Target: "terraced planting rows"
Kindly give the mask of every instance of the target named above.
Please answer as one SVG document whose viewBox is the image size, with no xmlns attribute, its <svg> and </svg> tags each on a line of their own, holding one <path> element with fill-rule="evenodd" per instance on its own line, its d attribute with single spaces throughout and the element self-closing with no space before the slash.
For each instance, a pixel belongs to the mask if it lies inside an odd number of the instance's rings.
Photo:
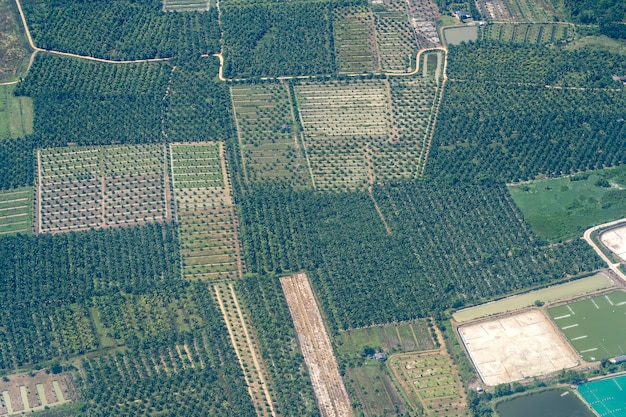
<svg viewBox="0 0 626 417">
<path fill-rule="evenodd" d="M 53 232 L 62 232 L 100 228 L 138 225 L 150 222 L 171 220 L 172 216 L 170 188 L 167 166 L 165 147 L 158 145 L 126 145 L 124 146 L 80 147 L 75 146 L 69 147 L 44 149 L 37 152 L 37 164 L 34 221 L 34 229 L 36 233 Z"/>
<path fill-rule="evenodd" d="M 163 0 L 163 10 L 166 11 L 178 12 L 193 11 L 202 11 L 209 10 L 211 1 L 209 0 Z"/>
<path fill-rule="evenodd" d="M 179 227 L 183 275 L 186 279 L 224 279 L 235 278 L 241 274 L 241 263 L 239 257 L 239 245 L 237 239 L 236 222 L 230 190 L 229 179 L 227 175 L 222 143 L 205 142 L 200 143 L 170 144 L 171 166 Z"/>
<path fill-rule="evenodd" d="M 312 385 L 322 416 L 327 417 L 353 416 L 349 398 L 341 377 L 328 335 L 306 274 L 301 273 L 290 277 L 281 277 L 281 284 L 293 320 L 299 343 L 310 377 Z"/>
<path fill-rule="evenodd" d="M 395 355 L 389 359 L 389 366 L 398 382 L 404 390 L 414 407 L 422 407 L 427 415 L 440 417 L 458 417 L 471 415 L 465 399 L 464 389 L 456 368 L 447 354 L 439 351 L 428 351 L 430 352 L 412 353 Z"/>
<path fill-rule="evenodd" d="M 521 44 L 544 45 L 558 43 L 573 40 L 576 36 L 574 27 L 563 24 L 493 24 L 482 27 L 481 38 L 486 39 Z"/>
<path fill-rule="evenodd" d="M 231 90 L 233 109 L 236 118 L 236 125 L 239 138 L 245 176 L 248 182 L 259 182 L 277 180 L 285 180 L 297 187 L 303 187 L 311 184 L 311 179 L 305 153 L 294 118 L 288 87 L 282 83 L 265 83 L 252 85 L 232 85 Z"/>
<path fill-rule="evenodd" d="M 251 323 L 247 313 L 241 307 L 232 283 L 220 283 L 214 285 L 215 296 L 223 316 L 233 346 L 241 366 L 249 393 L 255 406 L 258 416 L 276 416 L 276 406 L 275 401 L 270 394 L 270 383 L 267 372 L 261 358 L 258 340 L 253 332 Z"/>
<path fill-rule="evenodd" d="M 374 20 L 373 16 L 368 7 L 361 6 L 334 9 L 333 14 L 334 44 L 338 70 L 341 73 L 353 73 L 376 72 L 379 68 L 379 61 L 376 40 Z"/>
<path fill-rule="evenodd" d="M 31 233 L 32 229 L 32 217 L 33 187 L 23 187 L 17 189 L 0 191 L 0 236 L 17 233 Z"/>
<path fill-rule="evenodd" d="M 406 3 L 402 0 L 374 0 L 372 4 L 380 62 L 380 69 L 384 72 L 390 72 L 405 73 L 410 72 L 413 65 L 412 56 L 418 48 L 417 42 L 414 30 L 409 21 Z"/>
</svg>

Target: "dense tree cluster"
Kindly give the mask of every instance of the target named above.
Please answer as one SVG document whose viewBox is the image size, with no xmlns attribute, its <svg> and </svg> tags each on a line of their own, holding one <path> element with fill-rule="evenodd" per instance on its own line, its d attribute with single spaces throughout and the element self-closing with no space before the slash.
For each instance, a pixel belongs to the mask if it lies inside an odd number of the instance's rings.
<svg viewBox="0 0 626 417">
<path fill-rule="evenodd" d="M 593 23 L 616 22 L 622 22 L 626 23 L 626 3 L 622 0 L 564 0 L 564 4 L 570 12 L 573 19 L 578 22 L 585 24 Z"/>
<path fill-rule="evenodd" d="M 8 189 L 32 185 L 34 180 L 35 165 L 34 150 L 37 146 L 36 142 L 33 137 L 11 139 L 0 142 L 0 189 Z"/>
<path fill-rule="evenodd" d="M 312 389 L 303 362 L 303 358 L 298 349 L 296 337 L 291 318 L 278 278 L 255 275 L 249 275 L 243 280 L 237 281 L 238 288 L 242 301 L 247 305 L 253 325 L 257 332 L 262 353 L 272 378 L 277 401 L 279 405 L 278 411 L 281 415 L 290 416 L 314 416 L 319 415 Z"/>
<path fill-rule="evenodd" d="M 423 183 L 415 182 L 375 187 L 373 191 L 392 232 L 388 234 L 368 193 L 356 193 L 333 195 L 308 192 L 281 191 L 276 188 L 266 188 L 247 193 L 244 201 L 242 221 L 245 254 L 251 271 L 261 273 L 276 273 L 300 270 L 308 271 L 333 328 L 346 328 L 413 318 L 426 315 L 438 310 L 480 302 L 489 298 L 601 267 L 596 255 L 581 241 L 549 247 L 532 235 L 503 185 L 489 182 L 483 183 Z"/>
<path fill-rule="evenodd" d="M 325 74 L 334 72 L 335 67 L 332 40 L 331 4 L 323 2 L 297 2 L 293 3 L 238 5 L 223 6 L 222 26 L 224 33 L 224 55 L 225 59 L 224 76 L 230 78 L 268 76 Z"/>
<path fill-rule="evenodd" d="M 609 87 L 617 88 L 620 84 L 611 78 L 613 74 L 626 74 L 626 62 L 622 55 L 596 51 L 568 51 L 560 49 L 520 44 L 507 44 L 494 41 L 484 40 L 478 42 L 456 46 L 450 44 L 447 69 L 449 78 L 453 80 L 468 80 L 499 83 L 528 83 L 551 86 L 597 88 Z"/>
<path fill-rule="evenodd" d="M 483 82 L 449 82 L 445 90 L 426 170 L 427 175 L 463 178 L 474 178 L 487 175 L 506 181 L 529 180 L 540 174 L 555 176 L 586 170 L 618 165 L 626 161 L 626 149 L 623 145 L 623 139 L 626 135 L 626 97 L 622 91 L 559 89 L 513 85 L 499 85 Z"/>
<path fill-rule="evenodd" d="M 232 135 L 234 130 L 231 115 L 230 93 L 227 86 L 217 80 L 219 65 L 218 58 L 208 58 L 196 59 L 183 62 L 176 62 L 176 67 L 173 71 L 167 96 L 165 102 L 164 129 L 169 142 L 178 142 L 217 140 L 224 140 Z"/>
<path fill-rule="evenodd" d="M 162 0 L 117 0 L 112 2 L 69 0 L 24 0 L 23 4 L 27 20 L 36 45 L 41 48 L 115 60 L 142 59 L 192 54 L 215 53 L 219 51 L 220 32 L 215 7 L 206 12 L 168 13 L 162 12 Z"/>
</svg>

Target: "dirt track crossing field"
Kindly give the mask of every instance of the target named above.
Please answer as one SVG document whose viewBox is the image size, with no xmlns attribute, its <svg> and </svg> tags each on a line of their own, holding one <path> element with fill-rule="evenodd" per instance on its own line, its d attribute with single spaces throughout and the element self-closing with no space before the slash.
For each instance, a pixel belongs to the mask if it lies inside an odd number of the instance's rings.
<svg viewBox="0 0 626 417">
<path fill-rule="evenodd" d="M 337 363 L 333 353 L 329 337 L 324 327 L 321 315 L 306 275 L 302 273 L 289 277 L 281 278 L 281 282 L 288 306 L 293 319 L 299 343 L 309 374 L 321 414 L 325 417 L 340 417 L 353 415 L 348 395 L 339 372 Z"/>
</svg>

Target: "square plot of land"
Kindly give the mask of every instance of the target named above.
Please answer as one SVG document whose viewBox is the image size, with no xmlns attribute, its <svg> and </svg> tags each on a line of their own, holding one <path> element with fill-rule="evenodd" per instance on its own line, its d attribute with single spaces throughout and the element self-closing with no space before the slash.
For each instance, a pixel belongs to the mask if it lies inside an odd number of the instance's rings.
<svg viewBox="0 0 626 417">
<path fill-rule="evenodd" d="M 626 225 L 618 228 L 612 229 L 606 232 L 602 233 L 601 238 L 602 243 L 614 253 L 623 261 L 626 261 Z"/>
<path fill-rule="evenodd" d="M 503 383 L 508 383 L 530 377 L 542 375 L 578 365 L 577 355 L 558 334 L 547 318 L 538 310 L 533 310 L 511 316 L 504 317 L 460 327 L 459 333 L 474 364 L 485 384 L 492 386 Z"/>
</svg>

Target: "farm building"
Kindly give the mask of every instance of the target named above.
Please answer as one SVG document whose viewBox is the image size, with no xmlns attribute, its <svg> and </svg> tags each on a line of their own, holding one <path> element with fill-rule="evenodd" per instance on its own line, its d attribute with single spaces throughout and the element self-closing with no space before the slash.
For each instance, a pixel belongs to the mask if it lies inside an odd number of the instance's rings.
<svg viewBox="0 0 626 417">
<path fill-rule="evenodd" d="M 621 355 L 613 358 L 609 359 L 609 362 L 613 364 L 618 364 L 626 362 L 626 355 Z"/>
<path fill-rule="evenodd" d="M 455 10 L 455 14 L 460 21 L 463 21 L 472 17 L 470 13 L 466 11 L 461 10 L 457 10 L 456 12 Z"/>
</svg>

